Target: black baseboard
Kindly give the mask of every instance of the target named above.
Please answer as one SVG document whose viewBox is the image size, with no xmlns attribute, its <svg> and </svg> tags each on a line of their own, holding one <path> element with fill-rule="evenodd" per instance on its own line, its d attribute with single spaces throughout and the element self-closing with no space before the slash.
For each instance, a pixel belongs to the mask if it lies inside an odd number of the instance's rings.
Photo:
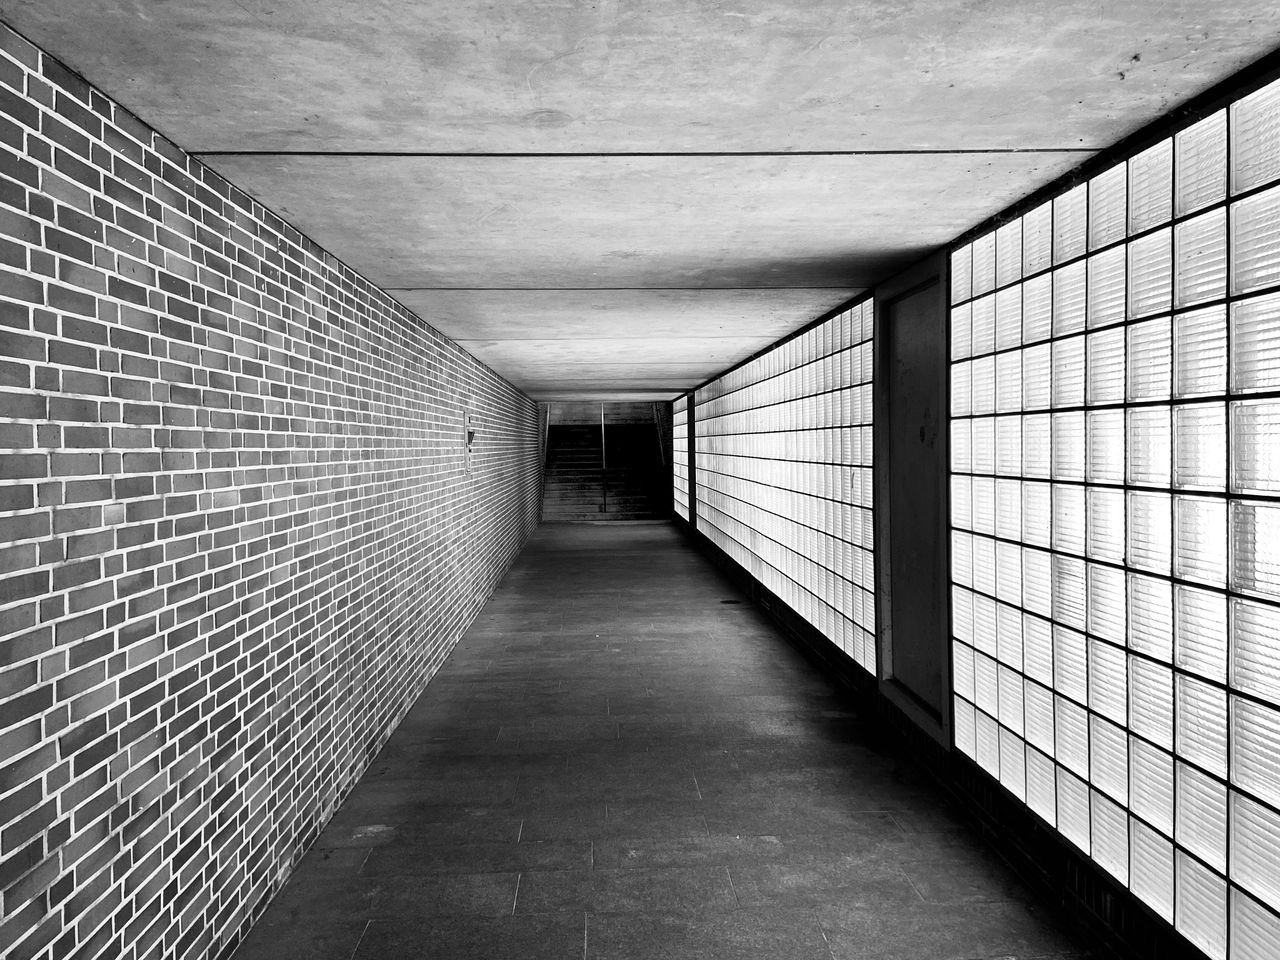
<svg viewBox="0 0 1280 960">
<path fill-rule="evenodd" d="M 691 524 L 677 517 L 673 524 L 744 593 L 777 624 L 783 634 L 846 693 L 850 707 L 866 723 L 877 747 L 928 776 L 947 796 L 963 819 L 1027 884 L 1096 957 L 1123 960 L 1206 960 L 1206 955 L 1001 786 L 992 776 L 963 754 L 943 746 L 879 691 L 879 682 Z"/>
</svg>

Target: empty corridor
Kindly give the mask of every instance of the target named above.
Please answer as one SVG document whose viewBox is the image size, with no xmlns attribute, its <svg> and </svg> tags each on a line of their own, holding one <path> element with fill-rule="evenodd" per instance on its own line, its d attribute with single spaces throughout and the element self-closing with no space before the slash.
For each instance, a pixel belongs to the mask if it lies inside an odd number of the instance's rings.
<svg viewBox="0 0 1280 960">
<path fill-rule="evenodd" d="M 463 640 L 236 954 L 237 960 L 432 958 L 698 958 L 967 960 L 973 958 L 1085 957 L 1053 918 L 953 815 L 922 773 L 875 748 L 843 692 L 792 646 L 714 567 L 667 525 L 543 525 Z"/>
</svg>

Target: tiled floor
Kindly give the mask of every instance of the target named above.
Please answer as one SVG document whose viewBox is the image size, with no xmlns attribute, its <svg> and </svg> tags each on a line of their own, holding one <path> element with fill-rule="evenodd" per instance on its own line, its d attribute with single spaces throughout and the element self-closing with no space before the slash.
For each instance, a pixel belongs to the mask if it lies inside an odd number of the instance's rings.
<svg viewBox="0 0 1280 960">
<path fill-rule="evenodd" d="M 954 818 L 920 775 L 872 749 L 843 696 L 716 572 L 667 525 L 544 525 L 474 625 L 236 955 L 236 960 L 414 960 L 418 958 L 688 960 L 968 960 L 972 958 L 1078 958 L 1085 954 Z"/>
</svg>

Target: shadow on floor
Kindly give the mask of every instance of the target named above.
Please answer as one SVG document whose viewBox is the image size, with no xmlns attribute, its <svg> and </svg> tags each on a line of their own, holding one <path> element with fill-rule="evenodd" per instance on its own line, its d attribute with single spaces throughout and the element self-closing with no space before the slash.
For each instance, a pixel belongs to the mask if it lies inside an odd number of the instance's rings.
<svg viewBox="0 0 1280 960">
<path fill-rule="evenodd" d="M 748 604 L 717 570 L 667 524 L 646 525 L 543 525 L 448 661 L 238 951 L 235 960 L 381 960 L 385 958 L 801 960 L 968 960 L 975 958 L 1083 958 L 1087 955 L 964 826 L 923 774 L 880 753 L 839 689 Z"/>
</svg>

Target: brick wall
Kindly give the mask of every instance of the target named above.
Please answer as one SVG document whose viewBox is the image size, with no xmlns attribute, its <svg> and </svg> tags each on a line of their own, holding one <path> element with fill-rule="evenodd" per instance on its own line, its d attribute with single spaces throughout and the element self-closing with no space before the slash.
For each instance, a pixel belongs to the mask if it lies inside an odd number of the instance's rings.
<svg viewBox="0 0 1280 960">
<path fill-rule="evenodd" d="M 537 522 L 539 418 L 531 401 L 340 262 L 25 41 L 0 26 L 0 905 L 0 956 L 11 957 L 195 958 L 227 954 L 439 665 Z M 463 440 L 464 410 L 476 437 L 468 453 Z"/>
</svg>

